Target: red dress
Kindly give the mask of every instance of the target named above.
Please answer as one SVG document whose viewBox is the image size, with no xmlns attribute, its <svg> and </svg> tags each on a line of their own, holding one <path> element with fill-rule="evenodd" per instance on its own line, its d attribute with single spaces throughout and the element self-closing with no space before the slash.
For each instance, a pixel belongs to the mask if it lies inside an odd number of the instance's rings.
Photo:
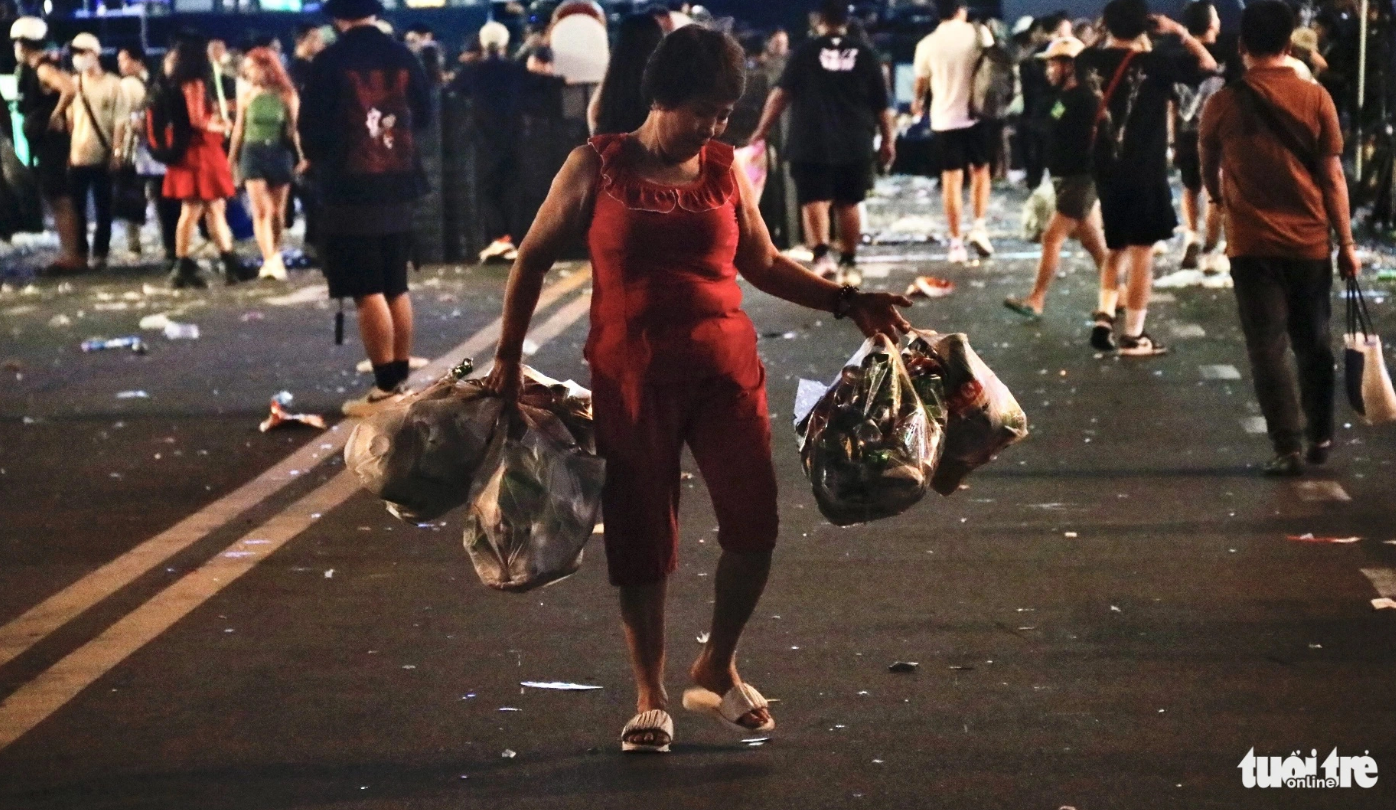
<svg viewBox="0 0 1396 810">
<path fill-rule="evenodd" d="M 733 149 L 711 141 L 700 154 L 701 178 L 683 187 L 650 183 L 632 171 L 630 163 L 641 147 L 624 134 L 595 137 L 589 142 L 602 159 L 588 241 L 594 276 L 591 328 L 585 352 L 591 368 L 598 447 L 607 462 L 607 481 L 603 494 L 608 564 L 613 585 L 636 585 L 654 582 L 672 572 L 677 564 L 677 515 L 684 444 L 692 451 L 712 497 L 723 548 L 744 551 L 768 551 L 775 543 L 778 525 L 764 369 L 757 353 L 755 327 L 741 308 L 742 295 L 734 262 L 739 239 L 739 190 L 733 171 Z"/>
<path fill-rule="evenodd" d="M 181 85 L 193 130 L 188 147 L 180 161 L 167 167 L 162 193 L 165 198 L 206 202 L 231 198 L 236 193 L 227 154 L 223 149 L 223 135 L 207 129 L 214 117 L 210 113 L 204 81 L 197 80 Z"/>
</svg>

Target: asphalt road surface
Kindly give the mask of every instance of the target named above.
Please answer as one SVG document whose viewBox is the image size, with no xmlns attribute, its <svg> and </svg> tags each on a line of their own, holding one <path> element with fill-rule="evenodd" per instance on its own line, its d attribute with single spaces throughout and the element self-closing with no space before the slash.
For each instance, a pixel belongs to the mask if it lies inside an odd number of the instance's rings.
<svg viewBox="0 0 1396 810">
<path fill-rule="evenodd" d="M 742 674 L 770 697 L 780 727 L 759 745 L 676 708 L 676 744 L 670 757 L 622 757 L 616 740 L 635 700 L 599 541 L 576 577 L 528 595 L 497 594 L 479 584 L 462 547 L 460 511 L 421 529 L 396 521 L 344 471 L 340 452 L 350 424 L 257 432 L 273 393 L 293 392 L 293 410 L 329 414 L 369 385 L 356 339 L 332 345 L 332 311 L 315 272 L 293 273 L 291 282 L 168 295 L 153 272 L 132 270 L 0 292 L 0 807 L 6 808 L 784 808 L 1352 808 L 1396 808 L 1396 609 L 1376 609 L 1373 599 L 1396 597 L 1395 428 L 1366 426 L 1342 403 L 1333 462 L 1299 480 L 1264 480 L 1258 468 L 1269 457 L 1229 289 L 1160 289 L 1149 328 L 1174 351 L 1148 361 L 1099 356 L 1085 346 L 1095 278 L 1086 258 L 1069 258 L 1040 323 L 1026 323 L 1000 305 L 1029 287 L 1036 247 L 1015 238 L 1021 194 L 998 195 L 993 224 L 1000 255 L 975 267 L 949 267 L 936 243 L 876 244 L 863 252 L 867 286 L 901 290 L 919 273 L 952 279 L 953 295 L 916 304 L 911 321 L 943 332 L 963 331 L 1028 411 L 1032 433 L 947 499 L 933 494 L 901 517 L 839 530 L 820 518 L 800 469 L 789 416 L 799 378 L 830 379 L 861 341 L 851 325 L 748 291 L 775 412 L 783 529 L 771 583 L 742 647 Z M 416 379 L 492 349 L 505 268 L 431 267 L 413 277 L 420 354 L 442 361 Z M 669 686 L 676 703 L 707 621 L 717 546 L 702 476 L 692 478 L 682 504 L 682 564 L 671 585 Z M 587 266 L 573 263 L 550 275 L 549 304 L 534 321 L 532 364 L 552 376 L 587 381 L 581 354 L 590 284 Z M 1246 789 L 1238 766 L 1246 755 L 1324 757 L 1369 755 L 1380 770 L 1375 787 Z M 874 231 L 924 233 L 934 192 L 902 179 L 869 206 Z M 150 351 L 80 352 L 83 338 L 144 334 Z M 158 313 L 201 328 L 198 340 L 169 340 L 138 322 Z M 1378 326 L 1396 333 L 1387 284 L 1372 283 Z M 576 693 L 523 688 L 521 681 L 567 681 L 604 687 Z M 896 661 L 917 662 L 914 673 L 888 672 Z"/>
</svg>

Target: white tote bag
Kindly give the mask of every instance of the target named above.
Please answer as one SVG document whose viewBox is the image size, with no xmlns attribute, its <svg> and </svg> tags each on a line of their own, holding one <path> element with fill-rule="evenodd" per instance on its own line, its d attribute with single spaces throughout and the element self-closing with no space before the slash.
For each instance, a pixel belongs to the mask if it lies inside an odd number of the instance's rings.
<svg viewBox="0 0 1396 810">
<path fill-rule="evenodd" d="M 1345 347 L 1344 365 L 1346 390 L 1350 405 L 1370 424 L 1380 424 L 1396 421 L 1396 396 L 1384 357 L 1380 338 L 1372 332 L 1371 322 L 1361 290 L 1356 279 L 1349 279 L 1347 286 L 1347 330 L 1344 337 Z"/>
</svg>

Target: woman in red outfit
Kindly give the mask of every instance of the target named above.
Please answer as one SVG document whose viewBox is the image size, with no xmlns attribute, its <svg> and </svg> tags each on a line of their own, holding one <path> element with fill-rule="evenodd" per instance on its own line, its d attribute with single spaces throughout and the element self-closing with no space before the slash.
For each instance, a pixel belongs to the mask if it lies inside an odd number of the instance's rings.
<svg viewBox="0 0 1396 810">
<path fill-rule="evenodd" d="M 196 262 L 190 255 L 190 243 L 198 222 L 203 219 L 210 235 L 220 251 L 228 284 L 234 283 L 242 278 L 241 268 L 233 251 L 233 237 L 226 219 L 226 200 L 235 194 L 230 167 L 222 145 L 225 135 L 231 131 L 231 123 L 209 102 L 206 79 L 214 75 L 204 47 L 192 40 L 181 40 L 171 51 L 165 62 L 165 73 L 171 88 L 178 88 L 187 106 L 192 131 L 186 150 L 178 161 L 168 166 L 163 188 L 164 197 L 181 200 L 182 206 L 175 237 L 177 264 L 170 280 L 174 287 L 205 287 Z"/>
<path fill-rule="evenodd" d="M 597 445 L 607 464 L 603 503 L 610 582 L 619 587 L 622 618 L 638 690 L 638 713 L 622 730 L 622 750 L 667 751 L 674 734 L 664 684 L 664 615 L 667 576 L 675 570 L 681 451 L 685 443 L 693 453 L 713 498 L 722 550 L 715 581 L 715 604 L 709 640 L 689 672 L 696 687 L 684 693 L 684 707 L 711 713 L 750 733 L 775 727 L 765 699 L 739 677 L 734 659 L 739 637 L 764 588 L 777 533 L 776 490 L 763 367 L 757 355 L 754 326 L 742 310 L 737 273 L 768 294 L 853 320 L 864 333 L 897 335 L 910 327 L 895 308 L 911 304 L 903 297 L 836 286 L 781 256 L 771 242 L 747 179 L 733 167 L 733 149 L 717 141 L 745 84 L 742 48 L 725 34 L 690 25 L 667 36 L 650 61 L 642 86 L 653 107 L 645 123 L 633 133 L 599 136 L 570 154 L 522 245 L 507 287 L 502 335 L 487 385 L 508 397 L 520 389 L 521 350 L 545 275 L 569 240 L 585 236 L 593 263 L 594 289 L 586 356 L 591 366 Z"/>
</svg>

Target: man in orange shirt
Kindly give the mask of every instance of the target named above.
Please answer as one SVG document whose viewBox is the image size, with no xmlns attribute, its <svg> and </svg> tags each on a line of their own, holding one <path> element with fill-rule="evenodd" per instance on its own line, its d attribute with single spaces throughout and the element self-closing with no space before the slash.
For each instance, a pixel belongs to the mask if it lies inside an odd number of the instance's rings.
<svg viewBox="0 0 1396 810">
<path fill-rule="evenodd" d="M 1260 0 L 1245 7 L 1241 25 L 1241 48 L 1246 67 L 1244 79 L 1216 93 L 1204 109 L 1200 133 L 1203 178 L 1210 198 L 1223 204 L 1228 216 L 1228 255 L 1257 396 L 1276 455 L 1263 469 L 1266 475 L 1287 476 L 1303 474 L 1302 439 L 1308 438 L 1307 462 L 1322 465 L 1331 451 L 1334 428 L 1334 362 L 1329 325 L 1332 269 L 1330 230 L 1336 236 L 1338 269 L 1346 279 L 1360 270 L 1351 232 L 1348 195 L 1340 157 L 1343 145 L 1334 104 L 1323 87 L 1303 79 L 1286 63 L 1295 16 L 1281 0 Z M 1298 380 L 1288 364 L 1286 341 L 1297 360 Z"/>
</svg>

